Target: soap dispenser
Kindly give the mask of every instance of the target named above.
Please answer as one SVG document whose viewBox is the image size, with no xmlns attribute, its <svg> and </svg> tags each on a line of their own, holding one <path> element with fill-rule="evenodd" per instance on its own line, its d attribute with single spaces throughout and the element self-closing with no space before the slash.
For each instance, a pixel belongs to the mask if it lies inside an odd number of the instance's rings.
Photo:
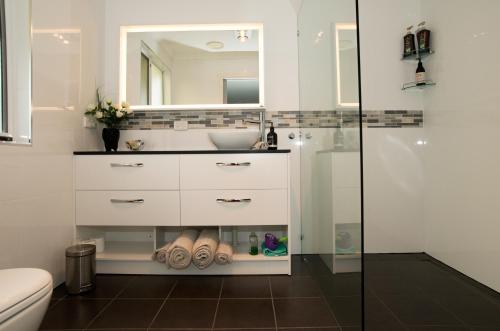
<svg viewBox="0 0 500 331">
<path fill-rule="evenodd" d="M 421 59 L 419 59 L 418 65 L 416 71 L 416 85 L 419 86 L 426 85 L 426 72 L 424 67 L 423 66 Z"/>
<path fill-rule="evenodd" d="M 275 129 L 273 125 L 273 123 L 271 123 L 270 131 L 267 135 L 267 139 L 268 149 L 271 150 L 277 150 L 278 148 L 278 137 L 275 131 Z"/>
</svg>

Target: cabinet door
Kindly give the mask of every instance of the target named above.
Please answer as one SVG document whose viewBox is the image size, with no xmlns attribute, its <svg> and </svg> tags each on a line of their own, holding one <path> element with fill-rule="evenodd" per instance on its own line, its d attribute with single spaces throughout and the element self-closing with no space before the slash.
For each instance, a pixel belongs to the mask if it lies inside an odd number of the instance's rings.
<svg viewBox="0 0 500 331">
<path fill-rule="evenodd" d="M 179 156 L 175 155 L 99 155 L 97 156 L 77 156 L 75 160 L 75 180 L 76 190 L 177 190 L 179 187 Z"/>
<path fill-rule="evenodd" d="M 261 225 L 284 225 L 288 224 L 288 190 L 209 190 L 207 191 L 181 191 L 182 226 L 201 226 L 205 225 L 220 226 Z"/>
<path fill-rule="evenodd" d="M 186 190 L 235 189 L 284 189 L 288 187 L 288 155 L 284 154 L 220 154 L 218 155 L 182 155 L 180 163 L 181 172 L 181 189 Z"/>
<path fill-rule="evenodd" d="M 76 225 L 83 225 L 106 226 L 180 226 L 180 216 L 179 191 L 76 191 Z"/>
</svg>

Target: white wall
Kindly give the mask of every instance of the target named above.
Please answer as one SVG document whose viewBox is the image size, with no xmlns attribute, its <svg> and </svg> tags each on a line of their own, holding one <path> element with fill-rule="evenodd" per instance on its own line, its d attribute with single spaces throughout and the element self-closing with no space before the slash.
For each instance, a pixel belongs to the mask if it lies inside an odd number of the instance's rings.
<svg viewBox="0 0 500 331">
<path fill-rule="evenodd" d="M 119 30 L 122 25 L 147 25 L 219 23 L 251 23 L 260 22 L 264 24 L 265 80 L 266 85 L 265 90 L 266 108 L 270 110 L 298 110 L 298 69 L 296 29 L 297 31 L 296 13 L 288 0 L 273 0 L 272 2 L 264 0 L 219 0 L 215 1 L 195 0 L 180 1 L 176 0 L 106 0 L 106 22 L 105 35 L 106 46 L 105 53 L 106 82 L 105 86 L 106 94 L 114 98 L 118 98 L 119 66 Z"/>
<path fill-rule="evenodd" d="M 425 209 L 426 251 L 436 258 L 500 292 L 500 223 L 498 214 L 500 171 L 500 158 L 497 145 L 500 140 L 500 123 L 498 81 L 500 74 L 500 53 L 498 17 L 500 2 L 492 0 L 478 0 L 472 5 L 470 0 L 422 0 L 422 12 L 432 31 L 432 38 L 436 53 L 424 64 L 431 77 L 438 83 L 436 87 L 426 92 L 425 99 L 427 147 L 425 158 Z"/>
<path fill-rule="evenodd" d="M 361 60 L 363 110 L 397 110 L 401 109 L 408 110 L 422 110 L 422 99 L 419 93 L 406 92 L 400 91 L 404 83 L 414 81 L 415 77 L 416 62 L 401 61 L 403 49 L 403 37 L 409 25 L 417 25 L 420 21 L 420 8 L 418 0 L 359 0 L 359 19 Z"/>
<path fill-rule="evenodd" d="M 95 143 L 95 136 L 80 129 L 82 111 L 46 110 L 33 112 L 33 147 L 0 146 L 0 180 L 2 187 L 0 194 L 0 252 L 0 268 L 25 267 L 41 267 L 51 272 L 57 285 L 64 280 L 64 248 L 73 241 L 74 223 L 72 172 L 73 167 L 72 152 L 83 145 L 92 147 Z M 97 65 L 96 37 L 99 32 L 96 19 L 99 15 L 98 6 L 101 0 L 33 0 L 33 20 L 35 29 L 60 29 L 73 28 L 81 30 L 82 50 L 82 77 L 79 87 L 79 109 L 93 99 Z M 42 81 L 33 81 L 33 90 L 43 89 L 47 93 L 54 95 L 53 100 L 57 100 L 58 94 L 64 96 L 64 91 L 47 89 Z M 63 56 L 55 52 L 54 56 Z M 34 76 L 38 68 L 34 67 Z M 60 52 L 58 48 L 53 51 Z"/>
<path fill-rule="evenodd" d="M 300 98 L 301 110 L 309 111 L 320 110 L 333 110 L 337 108 L 336 53 L 335 23 L 356 23 L 356 9 L 354 0 L 316 0 L 314 1 L 304 1 L 301 7 L 298 20 L 300 33 L 299 54 L 300 70 Z"/>
<path fill-rule="evenodd" d="M 203 58 L 175 58 L 172 68 L 172 96 L 173 104 L 224 104 L 223 81 L 224 78 L 259 78 L 259 64 L 257 52 L 246 52 L 242 54 L 234 53 L 217 54 Z"/>
<path fill-rule="evenodd" d="M 407 129 L 377 128 L 364 130 L 364 171 L 365 181 L 364 185 L 365 219 L 365 252 L 372 253 L 424 252 L 423 195 L 423 152 L 421 146 L 416 143 L 424 138 L 424 128 Z M 420 7 L 417 0 L 359 0 L 362 89 L 363 110 L 423 110 L 422 93 L 400 91 L 403 84 L 414 79 L 416 63 L 401 61 L 402 49 L 402 39 L 407 26 L 420 22 Z"/>
</svg>

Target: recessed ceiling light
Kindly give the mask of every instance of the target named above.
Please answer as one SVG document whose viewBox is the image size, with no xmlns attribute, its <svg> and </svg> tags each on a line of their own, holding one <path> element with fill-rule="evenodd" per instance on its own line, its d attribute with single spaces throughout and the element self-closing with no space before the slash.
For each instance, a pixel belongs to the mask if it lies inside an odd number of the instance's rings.
<svg viewBox="0 0 500 331">
<path fill-rule="evenodd" d="M 240 31 L 236 31 L 236 37 L 240 42 L 244 43 L 249 40 L 249 35 L 246 30 L 238 30 Z"/>
<path fill-rule="evenodd" d="M 224 43 L 219 41 L 211 41 L 206 43 L 207 47 L 211 49 L 220 49 L 224 48 Z"/>
</svg>

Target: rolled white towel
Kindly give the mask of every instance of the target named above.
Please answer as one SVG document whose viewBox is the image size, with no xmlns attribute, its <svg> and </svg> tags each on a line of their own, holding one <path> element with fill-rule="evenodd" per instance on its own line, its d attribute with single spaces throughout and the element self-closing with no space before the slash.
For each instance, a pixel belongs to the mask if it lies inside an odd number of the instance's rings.
<svg viewBox="0 0 500 331">
<path fill-rule="evenodd" d="M 221 242 L 223 243 L 220 243 L 216 251 L 215 256 L 215 263 L 219 265 L 224 265 L 232 263 L 233 259 L 233 248 L 231 244 L 225 242 Z"/>
<path fill-rule="evenodd" d="M 167 250 L 168 258 L 168 266 L 178 270 L 182 269 L 186 269 L 190 265 L 192 257 L 193 246 L 195 241 L 198 236 L 198 230 L 184 230 L 181 234 L 172 244 Z"/>
<path fill-rule="evenodd" d="M 193 247 L 193 254 L 192 259 L 193 263 L 196 267 L 200 269 L 204 269 L 210 266 L 214 260 L 215 255 L 219 242 L 219 235 L 217 230 L 204 229 L 196 241 Z"/>
<path fill-rule="evenodd" d="M 168 259 L 168 250 L 169 248 L 172 244 L 172 242 L 169 242 L 160 248 L 155 251 L 152 258 L 156 261 L 160 263 L 167 263 Z"/>
</svg>

